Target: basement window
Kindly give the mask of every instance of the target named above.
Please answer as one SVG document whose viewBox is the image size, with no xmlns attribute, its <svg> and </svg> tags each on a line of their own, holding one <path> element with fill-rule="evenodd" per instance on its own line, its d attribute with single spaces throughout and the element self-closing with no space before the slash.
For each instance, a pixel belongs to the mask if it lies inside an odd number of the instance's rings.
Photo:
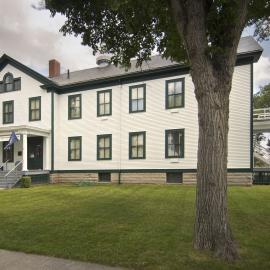
<svg viewBox="0 0 270 270">
<path fill-rule="evenodd" d="M 179 172 L 167 172 L 166 177 L 166 182 L 169 183 L 182 183 L 183 181 L 183 173 Z"/>
<path fill-rule="evenodd" d="M 98 176 L 98 181 L 101 182 L 111 182 L 111 173 L 99 173 Z"/>
</svg>

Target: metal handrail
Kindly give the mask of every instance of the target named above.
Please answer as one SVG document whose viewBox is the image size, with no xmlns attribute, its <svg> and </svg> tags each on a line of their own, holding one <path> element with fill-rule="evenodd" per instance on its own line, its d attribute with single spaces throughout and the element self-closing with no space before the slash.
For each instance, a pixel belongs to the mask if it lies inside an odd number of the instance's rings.
<svg viewBox="0 0 270 270">
<path fill-rule="evenodd" d="M 16 170 L 18 166 L 22 164 L 23 162 L 23 160 L 22 160 L 14 167 L 4 176 L 5 180 L 7 180 L 7 178 L 10 174 L 14 172 L 14 171 L 17 172 L 17 170 Z M 17 174 L 16 175 L 17 177 Z"/>
<path fill-rule="evenodd" d="M 7 164 L 9 161 L 10 160 L 6 160 L 3 164 L 2 167 L 4 168 L 5 165 L 6 169 L 7 171 Z"/>
</svg>

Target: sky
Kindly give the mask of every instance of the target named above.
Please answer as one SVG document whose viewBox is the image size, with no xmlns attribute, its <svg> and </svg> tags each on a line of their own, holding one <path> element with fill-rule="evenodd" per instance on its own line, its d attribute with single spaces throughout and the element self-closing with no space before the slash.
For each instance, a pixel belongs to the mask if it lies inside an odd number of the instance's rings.
<svg viewBox="0 0 270 270">
<path fill-rule="evenodd" d="M 73 36 L 64 36 L 59 31 L 60 27 L 65 23 L 65 16 L 57 15 L 52 19 L 48 10 L 38 10 L 33 8 L 32 5 L 38 5 L 40 0 L 0 0 L 0 56 L 5 53 L 33 69 L 46 76 L 48 75 L 48 61 L 51 59 L 57 59 L 61 64 L 61 72 L 66 72 L 68 68 L 71 71 L 94 67 L 96 66 L 95 62 L 96 58 L 92 53 L 91 48 L 81 45 L 81 38 Z M 254 64 L 254 92 L 258 91 L 260 87 L 270 82 L 270 40 L 259 44 L 263 47 L 264 51 L 258 63 Z M 253 31 L 251 27 L 243 32 L 243 36 L 253 35 Z"/>
</svg>

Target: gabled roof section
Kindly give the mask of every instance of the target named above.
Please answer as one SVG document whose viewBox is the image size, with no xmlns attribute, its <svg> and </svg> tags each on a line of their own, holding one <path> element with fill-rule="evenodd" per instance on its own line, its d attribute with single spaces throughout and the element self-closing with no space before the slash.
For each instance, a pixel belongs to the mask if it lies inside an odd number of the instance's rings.
<svg viewBox="0 0 270 270">
<path fill-rule="evenodd" d="M 150 57 L 152 61 L 144 62 L 141 67 L 136 67 L 136 60 L 132 60 L 130 69 L 126 70 L 123 68 L 112 65 L 105 67 L 97 67 L 71 72 L 70 71 L 69 77 L 66 73 L 56 77 L 52 78 L 52 80 L 58 87 L 58 89 L 71 91 L 80 85 L 80 86 L 93 85 L 93 86 L 99 84 L 98 82 L 111 81 L 118 79 L 120 80 L 129 77 L 136 77 L 148 74 L 159 73 L 170 70 L 187 68 L 186 64 L 174 62 L 168 59 L 163 58 L 159 55 Z M 263 50 L 261 46 L 255 41 L 253 37 L 249 36 L 240 39 L 239 45 L 237 51 L 237 59 L 238 63 L 241 60 L 246 59 L 250 62 L 257 62 L 260 57 Z M 51 88 L 53 87 L 51 84 Z"/>
<path fill-rule="evenodd" d="M 46 77 L 37 72 L 30 68 L 26 66 L 9 56 L 5 54 L 3 54 L 0 59 L 0 71 L 8 64 L 12 65 L 13 66 L 31 77 L 35 79 L 43 84 L 50 84 L 54 83 Z"/>
</svg>

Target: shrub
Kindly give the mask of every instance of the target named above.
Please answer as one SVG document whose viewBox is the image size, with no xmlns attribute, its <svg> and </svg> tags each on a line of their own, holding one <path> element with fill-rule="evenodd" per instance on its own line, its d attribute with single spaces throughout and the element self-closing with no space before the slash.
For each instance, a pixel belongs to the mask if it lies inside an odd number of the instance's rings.
<svg viewBox="0 0 270 270">
<path fill-rule="evenodd" d="M 21 187 L 24 188 L 29 188 L 31 185 L 31 177 L 29 176 L 23 176 L 21 179 Z"/>
</svg>

